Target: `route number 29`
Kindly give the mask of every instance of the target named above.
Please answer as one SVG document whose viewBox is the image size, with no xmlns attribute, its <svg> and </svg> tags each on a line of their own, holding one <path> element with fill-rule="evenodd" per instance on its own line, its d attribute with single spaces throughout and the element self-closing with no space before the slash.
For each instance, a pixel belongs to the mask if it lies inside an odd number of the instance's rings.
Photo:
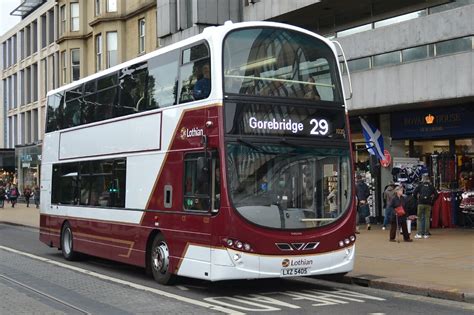
<svg viewBox="0 0 474 315">
<path fill-rule="evenodd" d="M 329 130 L 329 125 L 327 121 L 328 120 L 323 119 L 317 120 L 319 119 L 311 119 L 310 123 L 313 127 L 310 133 L 312 135 L 323 135 L 323 136 L 327 134 Z"/>
</svg>

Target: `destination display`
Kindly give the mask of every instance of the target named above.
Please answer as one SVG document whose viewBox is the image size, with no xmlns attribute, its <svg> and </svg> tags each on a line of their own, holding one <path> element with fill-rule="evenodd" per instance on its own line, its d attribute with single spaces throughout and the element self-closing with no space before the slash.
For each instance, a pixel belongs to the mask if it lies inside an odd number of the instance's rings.
<svg viewBox="0 0 474 315">
<path fill-rule="evenodd" d="M 343 109 L 322 109 L 284 105 L 254 104 L 247 104 L 225 103 L 226 130 L 227 134 L 242 135 L 258 135 L 275 136 L 298 137 L 333 138 L 345 139 L 345 114 Z"/>
</svg>

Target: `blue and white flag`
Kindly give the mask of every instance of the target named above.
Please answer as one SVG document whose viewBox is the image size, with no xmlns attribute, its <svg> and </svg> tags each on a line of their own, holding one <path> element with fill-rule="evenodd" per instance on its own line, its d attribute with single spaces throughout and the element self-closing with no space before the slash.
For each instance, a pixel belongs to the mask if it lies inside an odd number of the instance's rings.
<svg viewBox="0 0 474 315">
<path fill-rule="evenodd" d="M 385 160 L 384 149 L 383 138 L 380 130 L 374 127 L 361 117 L 360 119 L 363 131 L 363 135 L 365 139 L 366 143 L 367 150 L 371 155 L 375 155 L 379 160 Z"/>
</svg>

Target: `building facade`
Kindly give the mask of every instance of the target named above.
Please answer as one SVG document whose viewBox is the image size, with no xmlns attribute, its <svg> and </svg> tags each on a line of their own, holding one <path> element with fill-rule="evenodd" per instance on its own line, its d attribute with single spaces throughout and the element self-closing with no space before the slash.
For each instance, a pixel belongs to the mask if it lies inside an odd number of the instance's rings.
<svg viewBox="0 0 474 315">
<path fill-rule="evenodd" d="M 248 0 L 238 2 L 238 7 L 233 7 L 234 2 L 209 0 L 197 1 L 158 0 L 158 16 L 166 15 L 170 18 L 158 20 L 160 42 L 165 45 L 192 35 L 209 25 L 221 24 L 220 17 L 224 16 L 233 21 L 271 20 L 296 25 L 340 42 L 345 50 L 353 86 L 353 97 L 348 103 L 354 145 L 363 149 L 354 151 L 356 172 L 365 176 L 375 190 L 372 216 L 377 217 L 383 215 L 382 196 L 383 187 L 391 180 L 405 183 L 409 192 L 419 178 L 420 172 L 429 172 L 437 188 L 449 194 L 456 194 L 474 187 L 474 124 L 471 123 L 474 110 L 474 0 L 440 1 L 433 0 L 395 1 L 364 0 L 360 1 L 298 0 L 294 1 Z M 382 167 L 378 160 L 370 157 L 366 150 L 359 117 L 363 117 L 382 132 L 385 148 L 392 162 Z"/>
<path fill-rule="evenodd" d="M 0 95 L 1 99 L 0 112 L 0 148 L 7 149 L 15 149 L 15 170 L 10 170 L 2 179 L 32 186 L 38 184 L 41 156 L 41 141 L 44 130 L 44 124 L 46 97 L 47 91 L 59 86 L 59 60 L 57 40 L 58 36 L 57 27 L 57 20 L 58 14 L 55 1 L 25 1 L 11 13 L 22 16 L 22 20 L 3 35 L 0 40 L 1 48 L 0 52 L 1 58 L 0 76 L 1 80 Z"/>
<path fill-rule="evenodd" d="M 41 147 L 44 131 L 46 96 L 48 91 L 154 50 L 157 49 L 156 0 L 127 1 L 123 0 L 87 0 L 83 1 L 71 0 L 48 1 L 26 0 L 11 13 L 22 16 L 22 20 L 0 38 L 0 77 L 1 81 L 0 92 L 0 149 L 15 149 L 15 172 L 9 165 L 8 172 L 2 172 L 4 178 L 17 182 L 21 190 L 25 187 L 39 184 L 41 153 Z"/>
</svg>

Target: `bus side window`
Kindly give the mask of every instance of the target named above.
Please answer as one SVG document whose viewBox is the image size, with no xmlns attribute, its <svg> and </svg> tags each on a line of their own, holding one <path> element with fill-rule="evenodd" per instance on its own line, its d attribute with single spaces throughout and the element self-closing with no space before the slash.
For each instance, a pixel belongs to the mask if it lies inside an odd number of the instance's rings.
<svg viewBox="0 0 474 315">
<path fill-rule="evenodd" d="M 209 50 L 207 44 L 202 43 L 183 50 L 181 58 L 182 62 L 182 66 L 180 68 L 180 92 L 179 103 L 184 103 L 192 101 L 196 99 L 203 99 L 209 96 L 210 86 L 207 92 L 196 95 L 195 87 L 198 82 L 200 82 L 201 87 L 203 79 L 209 80 L 210 84 L 209 71 L 207 74 L 203 73 L 203 69 L 206 64 L 208 65 L 208 71 L 210 66 Z M 206 74 L 207 78 L 204 78 Z M 209 83 L 205 86 L 209 86 Z"/>
<path fill-rule="evenodd" d="M 114 73 L 98 79 L 97 84 L 97 93 L 95 113 L 95 117 L 101 120 L 106 119 L 113 118 L 115 114 L 114 111 L 118 104 L 118 80 L 117 73 Z"/>
<path fill-rule="evenodd" d="M 148 62 L 148 68 L 149 74 L 147 80 L 148 88 L 149 108 L 161 108 L 177 104 L 177 91 L 178 75 L 179 51 L 172 51 L 157 57 L 151 58 Z"/>
</svg>

